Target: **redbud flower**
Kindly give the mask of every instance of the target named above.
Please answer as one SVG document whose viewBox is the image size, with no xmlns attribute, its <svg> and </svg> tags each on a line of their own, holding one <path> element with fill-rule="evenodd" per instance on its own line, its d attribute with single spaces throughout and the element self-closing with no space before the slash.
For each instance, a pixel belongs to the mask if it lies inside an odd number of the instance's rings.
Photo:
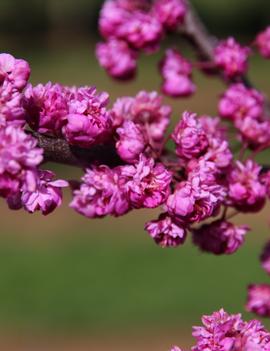
<svg viewBox="0 0 270 351">
<path fill-rule="evenodd" d="M 172 110 L 170 106 L 163 104 L 162 97 L 156 92 L 152 92 L 140 91 L 134 98 L 128 97 L 124 97 L 117 100 L 111 111 L 112 121 L 115 126 L 121 125 L 122 122 L 126 119 L 131 120 L 134 122 L 143 126 L 146 132 L 147 138 L 151 147 L 159 150 L 161 146 L 169 123 Z"/>
<path fill-rule="evenodd" d="M 240 133 L 240 137 L 242 141 L 252 149 L 255 150 L 258 148 L 263 148 L 269 146 L 270 140 L 270 123 L 268 120 L 264 121 L 259 121 L 255 119 L 250 117 L 246 117 L 237 126 Z"/>
<path fill-rule="evenodd" d="M 269 199 L 270 197 L 270 171 L 266 171 L 268 172 L 265 172 L 260 175 L 260 179 L 261 183 L 265 185 L 266 189 L 266 192 Z"/>
<path fill-rule="evenodd" d="M 187 181 L 183 181 L 178 184 L 173 194 L 169 196 L 166 204 L 168 212 L 172 216 L 176 216 L 183 220 L 187 221 L 191 223 L 195 222 L 199 222 L 216 214 L 221 204 L 224 200 L 225 194 L 223 187 L 217 184 L 210 185 L 202 182 L 198 174 L 193 177 L 193 178 Z"/>
<path fill-rule="evenodd" d="M 177 346 L 173 346 L 171 349 L 171 351 L 182 351 L 182 349 L 181 349 Z"/>
<path fill-rule="evenodd" d="M 119 38 L 120 38 L 126 41 L 134 48 L 148 51 L 152 51 L 157 49 L 163 35 L 163 29 L 161 23 L 153 16 L 149 13 L 144 12 L 140 11 L 134 11 L 128 20 L 123 23 L 119 29 Z"/>
<path fill-rule="evenodd" d="M 222 126 L 221 121 L 219 117 L 213 117 L 205 115 L 201 115 L 198 119 L 203 129 L 207 135 L 209 140 L 213 138 L 218 139 L 222 141 L 227 139 L 227 129 L 223 124 Z"/>
<path fill-rule="evenodd" d="M 120 173 L 126 180 L 126 191 L 128 192 L 128 196 L 133 207 L 138 208 L 146 207 L 147 208 L 153 208 L 157 207 L 165 202 L 170 192 L 170 185 L 172 177 L 171 173 L 167 170 L 163 164 L 159 163 L 155 164 L 154 159 L 145 157 L 144 155 L 141 155 L 137 164 L 128 166 L 120 166 Z"/>
<path fill-rule="evenodd" d="M 219 139 L 212 138 L 211 140 L 209 137 L 209 146 L 208 150 L 204 156 L 205 160 L 208 160 L 214 162 L 217 168 L 223 169 L 228 167 L 230 165 L 233 158 L 233 155 L 229 147 L 229 145 L 228 141 L 222 140 L 224 141 L 220 141 Z"/>
<path fill-rule="evenodd" d="M 226 40 L 222 41 L 216 46 L 214 54 L 214 59 L 216 64 L 218 68 L 222 69 L 227 77 L 231 78 L 240 75 L 245 74 L 247 70 L 248 66 L 248 56 L 251 50 L 247 47 L 243 47 L 233 38 L 231 37 Z"/>
<path fill-rule="evenodd" d="M 194 244 L 198 246 L 202 251 L 210 252 L 217 255 L 224 254 L 231 254 L 237 251 L 244 241 L 244 237 L 249 229 L 247 226 L 237 226 L 227 221 L 223 220 L 218 220 L 208 224 L 203 224 L 200 228 L 192 230 L 193 236 L 193 240 Z"/>
<path fill-rule="evenodd" d="M 78 190 L 75 190 L 73 194 L 73 199 L 70 205 L 71 207 L 81 214 L 89 218 L 102 217 L 109 215 L 119 216 L 125 214 L 130 208 L 128 200 L 124 188 L 125 180 L 121 180 L 121 174 L 115 169 L 113 170 L 106 166 L 99 166 L 87 170 L 85 175 L 81 178 L 83 182 Z"/>
<path fill-rule="evenodd" d="M 240 314 L 234 315 L 230 315 L 222 309 L 221 310 L 210 315 L 206 315 L 202 317 L 203 327 L 193 327 L 193 331 L 192 335 L 195 337 L 197 342 L 196 346 L 192 347 L 192 351 L 268 351 L 270 347 L 270 335 L 259 321 L 255 320 L 248 322 L 243 321 Z"/>
<path fill-rule="evenodd" d="M 24 207 L 28 212 L 32 213 L 36 211 L 41 211 L 44 216 L 52 212 L 55 208 L 60 206 L 62 202 L 62 193 L 61 188 L 69 186 L 67 181 L 61 180 L 53 180 L 54 176 L 55 176 L 53 172 L 40 170 L 37 175 L 37 182 L 35 190 L 33 191 L 26 190 L 22 192 L 22 196 L 21 200 Z"/>
<path fill-rule="evenodd" d="M 128 79 L 133 78 L 136 72 L 137 59 L 138 55 L 134 50 L 130 48 L 126 42 L 114 39 L 110 39 L 107 43 L 101 43 L 97 44 L 96 49 L 96 55 L 98 59 L 100 64 L 107 72 L 111 77 L 119 79 Z"/>
<path fill-rule="evenodd" d="M 254 285 L 249 285 L 248 290 L 248 296 L 247 301 L 246 308 L 249 312 L 253 312 L 260 316 L 265 317 L 270 317 L 270 285 L 266 284 L 252 284 Z"/>
<path fill-rule="evenodd" d="M 18 193 L 23 186 L 30 191 L 34 191 L 36 184 L 36 179 L 35 175 L 37 166 L 42 162 L 42 149 L 37 148 L 37 140 L 31 136 L 26 134 L 21 128 L 13 125 L 8 126 L 0 126 L 0 196 L 8 197 Z"/>
<path fill-rule="evenodd" d="M 256 38 L 255 44 L 257 47 L 259 51 L 262 56 L 268 59 L 270 58 L 270 26 L 268 26 L 265 30 L 258 34 Z"/>
<path fill-rule="evenodd" d="M 268 241 L 264 247 L 260 257 L 261 265 L 264 270 L 270 275 L 270 241 Z"/>
<path fill-rule="evenodd" d="M 219 113 L 222 117 L 230 119 L 235 122 L 239 121 L 240 123 L 247 116 L 254 119 L 258 118 L 262 115 L 264 106 L 264 98 L 262 94 L 258 91 L 254 89 L 245 87 L 242 83 L 238 83 L 230 86 L 220 99 L 219 104 Z"/>
<path fill-rule="evenodd" d="M 173 97 L 189 96 L 195 92 L 196 88 L 192 81 L 192 67 L 191 63 L 180 54 L 181 53 L 174 49 L 167 49 L 165 56 L 160 63 L 160 71 L 163 78 L 162 90 L 164 94 Z"/>
<path fill-rule="evenodd" d="M 197 118 L 196 119 L 196 115 L 188 112 L 184 112 L 182 118 L 175 128 L 172 134 L 172 138 L 176 144 L 176 154 L 180 157 L 190 159 L 194 157 L 198 157 L 204 153 L 205 153 L 209 145 L 207 136 Z"/>
<path fill-rule="evenodd" d="M 147 144 L 147 140 L 143 129 L 141 125 L 135 123 L 129 120 L 126 120 L 121 127 L 116 130 L 117 134 L 119 135 L 119 139 L 116 144 L 116 148 L 117 152 L 121 158 L 125 161 L 129 163 L 133 163 L 138 160 L 139 156 L 144 150 Z"/>
<path fill-rule="evenodd" d="M 156 0 L 154 3 L 153 8 L 155 16 L 157 17 L 159 21 L 166 29 L 171 30 L 175 30 L 179 24 L 182 24 L 184 20 L 187 10 L 187 5 L 185 1 L 186 0 Z"/>
<path fill-rule="evenodd" d="M 145 228 L 148 232 L 150 236 L 154 239 L 156 243 L 162 247 L 175 247 L 180 245 L 184 243 L 187 234 L 185 226 L 180 221 L 175 218 L 170 217 L 167 213 L 162 213 L 157 220 L 150 221 L 146 223 Z"/>
<path fill-rule="evenodd" d="M 68 107 L 64 87 L 59 84 L 53 84 L 50 82 L 45 85 L 39 84 L 34 87 L 30 84 L 27 87 L 24 94 L 24 101 L 23 103 L 27 113 L 27 121 L 31 127 L 41 133 L 46 133 L 53 134 L 58 136 L 62 134 L 62 128 L 66 122 L 66 118 L 68 113 Z"/>
<path fill-rule="evenodd" d="M 260 182 L 260 176 L 261 167 L 252 160 L 249 160 L 244 163 L 237 161 L 234 167 L 231 171 L 229 175 L 229 200 L 230 204 L 240 211 L 245 212 L 255 212 L 260 210 L 265 204 L 266 190 L 265 186 Z"/>
<path fill-rule="evenodd" d="M 0 54 L 0 90 L 2 86 L 5 89 L 5 85 L 10 84 L 15 88 L 21 91 L 26 85 L 30 75 L 30 69 L 29 65 L 25 60 L 19 59 L 15 59 L 12 55 L 3 53 L 4 54 Z"/>
</svg>

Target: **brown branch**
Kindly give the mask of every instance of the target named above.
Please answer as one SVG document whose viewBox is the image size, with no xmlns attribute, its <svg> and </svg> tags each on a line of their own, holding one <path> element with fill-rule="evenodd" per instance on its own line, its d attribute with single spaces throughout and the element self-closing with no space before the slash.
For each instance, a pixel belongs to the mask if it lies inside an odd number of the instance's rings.
<svg viewBox="0 0 270 351">
<path fill-rule="evenodd" d="M 86 149 L 69 145 L 66 140 L 43 135 L 32 131 L 28 133 L 31 133 L 38 141 L 38 146 L 44 149 L 44 162 L 52 162 L 69 165 L 83 167 L 88 167 L 91 165 L 96 163 L 101 164 L 105 164 L 112 167 L 119 165 L 123 163 L 117 154 L 115 148 L 113 144 L 96 145 Z"/>
</svg>

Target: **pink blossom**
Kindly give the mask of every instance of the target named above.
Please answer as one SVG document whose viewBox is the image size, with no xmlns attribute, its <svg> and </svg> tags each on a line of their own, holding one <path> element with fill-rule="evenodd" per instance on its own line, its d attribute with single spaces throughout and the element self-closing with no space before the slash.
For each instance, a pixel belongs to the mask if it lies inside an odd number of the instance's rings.
<svg viewBox="0 0 270 351">
<path fill-rule="evenodd" d="M 130 48 L 126 42 L 114 39 L 110 39 L 107 43 L 101 43 L 97 44 L 96 51 L 96 55 L 98 59 L 100 64 L 108 73 L 111 77 L 119 79 L 128 79 L 133 78 L 136 72 L 137 61 L 138 54 L 134 50 Z"/>
<path fill-rule="evenodd" d="M 151 92 L 141 91 L 133 98 L 129 97 L 125 97 L 118 99 L 111 110 L 112 122 L 116 126 L 121 124 L 125 119 L 131 120 L 137 124 L 142 125 L 145 129 L 148 141 L 152 148 L 156 149 L 160 149 L 169 123 L 172 110 L 170 106 L 163 104 L 162 97 L 156 92 Z"/>
<path fill-rule="evenodd" d="M 176 144 L 176 152 L 179 157 L 190 159 L 194 157 L 198 157 L 205 153 L 207 149 L 209 144 L 207 136 L 197 118 L 196 119 L 196 115 L 188 112 L 184 112 L 182 118 L 178 123 L 175 128 L 172 134 L 172 138 Z"/>
<path fill-rule="evenodd" d="M 141 155 L 137 164 L 128 166 L 119 166 L 121 174 L 126 180 L 126 190 L 131 203 L 134 208 L 140 208 L 144 207 L 149 208 L 153 208 L 157 207 L 165 202 L 170 192 L 170 185 L 172 177 L 171 173 L 167 170 L 163 164 L 159 163 L 155 164 L 154 159 L 145 157 L 144 155 Z"/>
<path fill-rule="evenodd" d="M 143 129 L 141 125 L 135 123 L 130 120 L 126 120 L 121 127 L 116 130 L 117 134 L 119 135 L 119 139 L 116 144 L 116 148 L 117 152 L 121 158 L 125 161 L 129 163 L 133 163 L 138 160 L 139 156 L 144 150 L 147 144 L 147 140 Z"/>
<path fill-rule="evenodd" d="M 215 139 L 219 139 L 220 141 L 227 140 L 227 129 L 223 124 L 222 126 L 221 119 L 218 117 L 212 117 L 207 115 L 203 115 L 198 118 L 200 125 L 201 123 L 202 128 L 205 132 L 210 140 L 213 138 Z"/>
<path fill-rule="evenodd" d="M 265 172 L 260 175 L 260 179 L 261 183 L 265 185 L 266 189 L 266 192 L 269 199 L 270 197 L 270 171 L 266 171 L 268 172 Z"/>
<path fill-rule="evenodd" d="M 184 243 L 187 234 L 185 226 L 179 221 L 175 218 L 170 217 L 168 214 L 164 213 L 159 216 L 158 220 L 153 220 L 146 223 L 145 228 L 148 232 L 150 236 L 154 239 L 156 243 L 162 247 L 175 247 L 180 245 Z"/>
<path fill-rule="evenodd" d="M 160 71 L 163 78 L 162 90 L 164 94 L 173 97 L 189 96 L 195 92 L 196 88 L 192 81 L 192 66 L 190 62 L 182 56 L 180 52 L 175 49 L 167 49 L 165 56 L 160 63 Z"/>
<path fill-rule="evenodd" d="M 199 175 L 196 175 L 188 181 L 183 181 L 178 184 L 173 194 L 169 196 L 166 204 L 168 212 L 172 216 L 176 216 L 181 219 L 191 223 L 195 222 L 199 222 L 216 214 L 219 209 L 221 204 L 225 197 L 225 193 L 223 187 L 217 184 L 207 184 L 202 182 Z"/>
<path fill-rule="evenodd" d="M 229 167 L 233 159 L 233 155 L 229 147 L 229 145 L 228 141 L 224 140 L 222 141 L 218 139 L 214 138 L 209 138 L 209 146 L 208 150 L 204 156 L 205 160 L 211 161 L 215 163 L 216 167 L 222 169 Z"/>
<path fill-rule="evenodd" d="M 0 195 L 6 198 L 18 193 L 23 186 L 30 191 L 35 189 L 36 183 L 36 167 L 42 162 L 42 149 L 37 148 L 37 140 L 31 136 L 26 134 L 21 128 L 13 125 L 7 126 L 0 126 Z"/>
<path fill-rule="evenodd" d="M 218 68 L 222 69 L 227 77 L 231 78 L 240 75 L 245 74 L 247 70 L 248 66 L 248 57 L 250 53 L 250 48 L 241 46 L 232 36 L 226 40 L 219 42 L 215 49 L 214 55 L 214 59 L 216 64 Z"/>
<path fill-rule="evenodd" d="M 221 310 L 210 315 L 206 315 L 202 317 L 203 327 L 193 327 L 193 335 L 196 339 L 197 343 L 196 346 L 192 347 L 192 351 L 269 351 L 270 345 L 270 335 L 259 321 L 255 320 L 244 322 L 241 318 L 241 314 L 234 315 L 230 315 L 222 309 Z"/>
<path fill-rule="evenodd" d="M 260 260 L 262 268 L 270 275 L 270 241 L 268 241 L 264 247 L 260 257 Z"/>
<path fill-rule="evenodd" d="M 186 166 L 186 171 L 188 176 L 188 180 L 191 180 L 195 177 L 199 177 L 200 180 L 203 184 L 212 185 L 217 183 L 217 177 L 220 171 L 216 164 L 214 162 L 206 160 L 205 157 L 201 157 L 198 159 L 191 159 Z"/>
<path fill-rule="evenodd" d="M 260 182 L 260 176 L 261 167 L 252 160 L 249 160 L 244 163 L 237 161 L 235 165 L 231 171 L 229 175 L 229 200 L 230 204 L 240 211 L 245 212 L 255 212 L 260 210 L 265 204 L 266 190 L 265 186 Z"/>
<path fill-rule="evenodd" d="M 81 214 L 89 218 L 102 217 L 109 215 L 119 216 L 125 214 L 130 208 L 129 202 L 124 187 L 125 181 L 117 169 L 111 169 L 106 166 L 99 166 L 86 170 L 86 174 L 82 178 L 83 182 L 78 190 L 75 190 L 73 194 L 73 199 L 70 205 L 71 207 Z"/>
<path fill-rule="evenodd" d="M 249 146 L 251 149 L 255 150 L 259 148 L 266 148 L 270 143 L 270 120 L 260 121 L 250 117 L 246 117 L 238 124 L 238 128 L 242 142 Z"/>
<path fill-rule="evenodd" d="M 24 93 L 24 106 L 27 112 L 27 121 L 31 127 L 41 133 L 47 133 L 60 136 L 62 133 L 62 128 L 66 122 L 68 111 L 68 106 L 64 87 L 59 84 L 53 84 L 50 82 L 45 85 L 41 84 L 33 87 L 30 83 Z"/>
<path fill-rule="evenodd" d="M 246 308 L 249 312 L 253 312 L 260 316 L 265 317 L 270 317 L 270 285 L 266 284 L 252 284 L 254 285 L 249 285 L 248 290 L 248 296 L 247 301 Z"/>
<path fill-rule="evenodd" d="M 140 11 L 134 11 L 127 21 L 124 22 L 119 29 L 119 37 L 129 43 L 131 47 L 142 50 L 151 51 L 156 50 L 162 38 L 163 34 L 163 29 L 161 23 L 153 16 L 149 13 L 144 12 Z"/>
<path fill-rule="evenodd" d="M 155 16 L 157 17 L 159 21 L 165 28 L 169 30 L 173 30 L 177 29 L 177 26 L 183 23 L 187 10 L 187 5 L 185 1 L 186 0 L 156 0 L 154 3 L 153 8 Z"/>
<path fill-rule="evenodd" d="M 26 85 L 30 75 L 30 69 L 29 65 L 25 60 L 19 59 L 15 59 L 12 55 L 3 53 L 4 54 L 0 54 L 0 90 L 5 88 L 6 85 L 11 84 L 15 88 L 21 91 Z"/>
<path fill-rule="evenodd" d="M 255 45 L 256 45 L 259 51 L 262 56 L 268 59 L 270 58 L 270 27 L 269 25 L 266 29 L 258 34 L 255 41 Z"/>
<path fill-rule="evenodd" d="M 198 246 L 202 251 L 211 252 L 217 255 L 224 254 L 231 254 L 237 251 L 244 241 L 244 237 L 249 229 L 246 225 L 238 226 L 224 220 L 218 220 L 208 224 L 204 224 L 199 228 L 193 230 L 193 240 L 194 244 Z"/>
<path fill-rule="evenodd" d="M 173 346 L 171 349 L 171 351 L 182 351 L 182 349 L 181 349 L 177 346 Z"/>
<path fill-rule="evenodd" d="M 22 192 L 22 196 L 21 201 L 25 208 L 28 212 L 32 213 L 36 211 L 41 211 L 44 216 L 52 212 L 55 208 L 60 206 L 62 202 L 62 193 L 61 188 L 69 186 L 67 181 L 61 180 L 53 180 L 54 176 L 54 172 L 39 170 L 38 173 L 37 182 L 35 190 L 33 191 L 26 190 Z"/>
<path fill-rule="evenodd" d="M 264 96 L 258 91 L 252 88 L 246 88 L 242 83 L 238 83 L 230 86 L 220 99 L 219 104 L 219 112 L 222 117 L 227 118 L 235 122 L 239 121 L 240 123 L 246 117 L 257 119 L 262 115 L 264 106 Z"/>
</svg>

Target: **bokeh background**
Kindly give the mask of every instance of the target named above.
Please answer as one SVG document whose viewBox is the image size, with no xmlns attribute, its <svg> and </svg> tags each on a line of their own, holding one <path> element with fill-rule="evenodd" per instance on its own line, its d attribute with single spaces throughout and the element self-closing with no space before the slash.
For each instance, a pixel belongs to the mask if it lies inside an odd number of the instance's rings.
<svg viewBox="0 0 270 351">
<path fill-rule="evenodd" d="M 74 351 L 95 350 L 143 350 L 164 351 L 174 344 L 188 346 L 192 344 L 191 326 L 198 323 L 201 315 L 223 307 L 230 312 L 243 312 L 248 319 L 253 316 L 244 313 L 244 307 L 247 284 L 251 282 L 270 282 L 269 278 L 261 269 L 257 258 L 264 242 L 269 236 L 269 205 L 259 214 L 248 216 L 239 216 L 235 221 L 249 224 L 252 228 L 245 244 L 236 255 L 225 257 L 215 257 L 201 253 L 188 242 L 178 249 L 168 250 L 157 247 L 143 230 L 145 221 L 156 217 L 157 211 L 137 211 L 118 219 L 87 220 L 68 208 L 70 193 L 65 191 L 65 204 L 49 217 L 9 211 L 2 200 L 0 205 L 1 215 L 0 255 L 0 350 L 70 350 Z M 141 56 L 138 79 L 130 83 L 115 83 L 99 68 L 94 55 L 95 43 L 99 40 L 96 21 L 102 0 L 0 0 L 0 42 L 1 52 L 8 52 L 29 61 L 32 68 L 31 83 L 51 81 L 79 85 L 96 85 L 98 89 L 109 91 L 112 103 L 120 95 L 135 95 L 139 89 L 154 90 L 161 84 L 156 65 L 164 48 L 155 56 Z M 212 32 L 222 38 L 232 34 L 244 42 L 250 43 L 256 32 L 270 23 L 270 2 L 265 0 L 193 0 L 192 2 Z M 198 91 L 192 99 L 166 100 L 174 108 L 173 121 L 177 120 L 184 109 L 215 115 L 217 108 L 217 96 L 226 88 L 219 80 L 194 73 Z M 249 78 L 269 96 L 269 81 L 270 63 L 252 55 Z M 74 168 L 51 165 L 59 176 L 70 178 L 79 177 L 82 172 Z M 193 57 L 189 48 L 178 36 L 165 41 L 164 47 L 174 44 L 182 49 L 186 55 Z M 266 154 L 262 156 L 266 162 L 270 155 Z"/>
</svg>

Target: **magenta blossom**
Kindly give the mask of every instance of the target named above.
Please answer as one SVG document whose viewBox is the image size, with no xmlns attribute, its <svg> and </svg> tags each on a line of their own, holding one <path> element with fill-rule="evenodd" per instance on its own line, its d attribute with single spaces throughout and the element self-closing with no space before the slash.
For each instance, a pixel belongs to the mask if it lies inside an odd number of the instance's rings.
<svg viewBox="0 0 270 351">
<path fill-rule="evenodd" d="M 238 125 L 238 129 L 240 133 L 240 138 L 242 142 L 248 146 L 253 150 L 267 148 L 270 144 L 270 120 L 260 121 L 249 117 L 245 117 Z"/>
<path fill-rule="evenodd" d="M 201 125 L 196 117 L 196 115 L 188 112 L 184 112 L 182 118 L 178 123 L 175 128 L 172 134 L 172 138 L 176 144 L 176 154 L 180 157 L 190 159 L 194 157 L 198 157 L 205 153 L 209 145 L 208 138 Z"/>
<path fill-rule="evenodd" d="M 266 189 L 264 185 L 260 182 L 260 175 L 261 167 L 252 160 L 249 160 L 244 163 L 237 161 L 231 171 L 228 178 L 229 184 L 229 203 L 237 209 L 243 212 L 257 212 L 263 207 L 265 203 L 266 193 Z"/>
<path fill-rule="evenodd" d="M 221 204 L 225 197 L 225 193 L 223 187 L 217 184 L 210 185 L 202 182 L 199 175 L 196 175 L 188 181 L 183 181 L 178 184 L 173 194 L 168 197 L 167 203 L 167 210 L 171 216 L 175 216 L 190 223 L 199 222 L 216 214 L 219 209 Z"/>
<path fill-rule="evenodd" d="M 202 317 L 203 327 L 193 327 L 193 335 L 196 339 L 197 343 L 196 346 L 192 347 L 192 351 L 269 351 L 270 347 L 270 335 L 259 321 L 255 320 L 244 322 L 241 318 L 241 314 L 234 315 L 230 315 L 222 309 L 221 310 L 210 315 L 206 315 Z"/>
<path fill-rule="evenodd" d="M 247 301 L 246 308 L 249 312 L 253 312 L 260 316 L 265 317 L 270 317 L 270 285 L 266 284 L 252 284 L 254 285 L 249 285 L 248 290 L 248 296 Z"/>
<path fill-rule="evenodd" d="M 125 185 L 128 196 L 133 207 L 138 208 L 146 207 L 147 208 L 153 208 L 157 207 L 165 202 L 170 192 L 170 185 L 172 177 L 171 173 L 167 170 L 163 164 L 159 163 L 155 164 L 154 159 L 144 157 L 146 156 L 141 155 L 137 164 L 128 166 L 120 166 L 120 173 L 126 180 L 126 185 Z"/>
<path fill-rule="evenodd" d="M 148 232 L 150 236 L 154 239 L 156 243 L 162 247 L 176 247 L 184 243 L 186 236 L 187 232 L 185 227 L 183 223 L 175 218 L 173 218 L 166 213 L 162 213 L 157 220 L 153 220 L 146 223 L 145 228 Z"/>
<path fill-rule="evenodd" d="M 116 130 L 117 134 L 119 135 L 119 139 L 116 144 L 116 148 L 117 152 L 121 158 L 125 161 L 129 163 L 133 163 L 138 160 L 139 156 L 144 150 L 147 144 L 147 139 L 144 130 L 141 125 L 135 123 L 130 120 L 126 120 L 121 127 Z"/>
<path fill-rule="evenodd" d="M 62 202 L 62 193 L 61 188 L 69 186 L 67 181 L 61 180 L 53 180 L 54 176 L 54 172 L 49 171 L 38 170 L 38 174 L 36 187 L 34 191 L 24 190 L 22 194 L 21 200 L 24 207 L 28 212 L 32 213 L 36 211 L 41 211 L 44 216 L 52 212 L 55 208 L 60 206 Z"/>
<path fill-rule="evenodd" d="M 15 194 L 19 193 L 23 185 L 28 191 L 33 191 L 36 186 L 36 168 L 41 162 L 43 158 L 42 156 L 43 150 L 38 148 L 37 147 L 37 140 L 30 135 L 26 134 L 20 127 L 10 125 L 6 127 L 0 125 L 0 196 L 7 198 Z"/>
<path fill-rule="evenodd" d="M 255 41 L 255 45 L 256 45 L 259 51 L 262 56 L 268 59 L 270 58 L 270 27 L 269 25 L 266 29 L 258 34 Z"/>
<path fill-rule="evenodd" d="M 155 0 L 154 3 L 153 7 L 154 13 L 157 18 L 161 24 L 165 27 L 164 28 L 171 31 L 177 29 L 177 26 L 183 23 L 187 10 L 187 5 L 185 0 Z"/>
<path fill-rule="evenodd" d="M 237 251 L 244 241 L 244 237 L 249 229 L 246 225 L 238 226 L 224 220 L 218 220 L 208 224 L 203 224 L 200 228 L 193 230 L 193 240 L 194 244 L 198 246 L 202 251 L 210 252 L 217 255 L 224 254 L 231 254 Z"/>
<path fill-rule="evenodd" d="M 12 55 L 3 53 L 4 54 L 0 54 L 0 91 L 10 84 L 16 89 L 21 92 L 25 87 L 30 75 L 30 69 L 29 65 L 25 60 L 19 59 L 15 59 Z"/>
<path fill-rule="evenodd" d="M 129 97 L 125 97 L 118 99 L 111 110 L 112 122 L 115 126 L 121 125 L 125 119 L 131 120 L 134 122 L 143 126 L 145 130 L 148 141 L 152 148 L 159 150 L 162 145 L 168 125 L 169 125 L 170 117 L 172 110 L 170 106 L 163 104 L 162 96 L 155 92 L 140 91 L 134 98 Z"/>
<path fill-rule="evenodd" d="M 269 199 L 270 197 L 270 171 L 267 171 L 265 172 L 260 175 L 260 179 L 261 183 L 265 185 L 266 189 L 266 192 Z"/>
<path fill-rule="evenodd" d="M 41 133 L 47 133 L 60 136 L 62 133 L 62 128 L 66 122 L 68 111 L 68 106 L 64 87 L 59 84 L 53 84 L 50 82 L 45 85 L 39 84 L 34 87 L 30 84 L 28 86 L 24 94 L 24 104 L 27 114 L 27 121 L 31 127 Z"/>
<path fill-rule="evenodd" d="M 231 37 L 226 40 L 222 41 L 216 46 L 214 54 L 214 59 L 217 67 L 223 70 L 225 75 L 230 78 L 240 75 L 245 74 L 247 70 L 248 66 L 248 57 L 251 50 L 247 47 L 243 47 L 233 38 Z"/>
<path fill-rule="evenodd" d="M 181 53 L 174 49 L 167 49 L 165 56 L 160 63 L 160 71 L 163 78 L 162 88 L 163 94 L 173 97 L 181 97 L 189 96 L 195 92 L 196 88 L 192 81 L 192 67 L 191 63 L 180 54 Z"/>
<path fill-rule="evenodd" d="M 223 124 L 222 126 L 221 119 L 218 117 L 213 117 L 205 115 L 203 115 L 198 118 L 200 125 L 201 123 L 202 128 L 205 132 L 210 140 L 213 139 L 217 139 L 221 141 L 226 140 L 227 140 L 227 129 Z"/>
<path fill-rule="evenodd" d="M 129 79 L 134 77 L 136 73 L 137 60 L 138 54 L 134 50 L 130 48 L 126 42 L 119 40 L 114 39 L 110 39 L 107 43 L 101 43 L 97 44 L 96 49 L 96 55 L 98 59 L 100 64 L 107 72 L 111 77 L 124 80 Z"/>
<path fill-rule="evenodd" d="M 270 241 L 268 241 L 264 247 L 260 257 L 261 265 L 264 270 L 270 275 Z"/>
<path fill-rule="evenodd" d="M 238 83 L 230 86 L 220 99 L 219 104 L 219 112 L 222 117 L 227 118 L 237 123 L 237 122 L 242 123 L 242 120 L 246 117 L 258 119 L 262 115 L 264 106 L 264 96 L 258 91 L 252 88 L 246 88 L 242 83 Z"/>
<path fill-rule="evenodd" d="M 125 182 L 117 168 L 113 170 L 106 166 L 99 166 L 92 169 L 88 169 L 82 179 L 83 182 L 78 190 L 75 190 L 73 194 L 73 199 L 70 205 L 71 207 L 81 214 L 89 218 L 102 217 L 109 215 L 119 216 L 125 214 L 130 208 L 129 202 L 124 188 Z"/>
</svg>

